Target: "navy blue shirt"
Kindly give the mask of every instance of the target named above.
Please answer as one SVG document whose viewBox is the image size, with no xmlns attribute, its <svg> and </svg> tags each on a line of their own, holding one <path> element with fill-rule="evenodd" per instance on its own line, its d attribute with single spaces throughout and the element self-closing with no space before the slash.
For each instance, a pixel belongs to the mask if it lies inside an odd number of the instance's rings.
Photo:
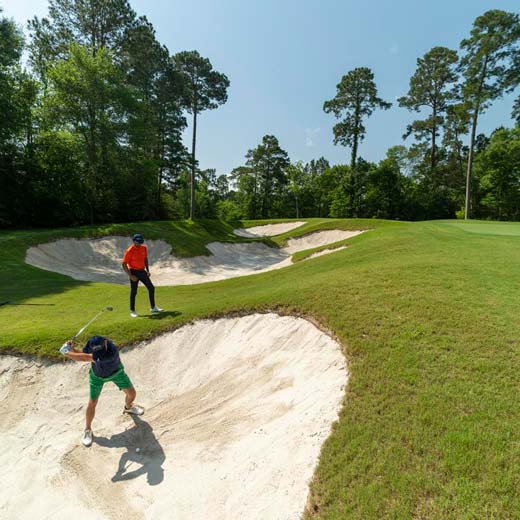
<svg viewBox="0 0 520 520">
<path fill-rule="evenodd" d="M 99 336 L 92 336 L 87 342 L 83 350 L 84 353 L 91 354 L 93 355 L 92 370 L 97 377 L 105 378 L 109 377 L 119 370 L 121 363 L 118 347 L 109 339 Z"/>
</svg>

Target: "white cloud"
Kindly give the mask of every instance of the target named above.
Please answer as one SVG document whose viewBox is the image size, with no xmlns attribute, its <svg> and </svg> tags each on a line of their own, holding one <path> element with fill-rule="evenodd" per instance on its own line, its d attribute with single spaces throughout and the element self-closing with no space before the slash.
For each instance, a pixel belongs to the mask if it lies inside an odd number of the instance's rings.
<svg viewBox="0 0 520 520">
<path fill-rule="evenodd" d="M 314 139 L 320 131 L 320 128 L 307 128 L 305 129 L 306 137 L 306 145 L 307 147 L 311 147 L 315 146 L 315 142 Z"/>
</svg>

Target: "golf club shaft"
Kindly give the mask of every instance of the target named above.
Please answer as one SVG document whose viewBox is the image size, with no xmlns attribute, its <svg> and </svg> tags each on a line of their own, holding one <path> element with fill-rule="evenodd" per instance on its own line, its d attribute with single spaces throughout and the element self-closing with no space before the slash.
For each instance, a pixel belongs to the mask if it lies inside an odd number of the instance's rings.
<svg viewBox="0 0 520 520">
<path fill-rule="evenodd" d="M 83 331 L 101 315 L 106 309 L 106 307 L 99 312 L 88 322 L 74 335 L 72 339 L 76 339 Z"/>
</svg>

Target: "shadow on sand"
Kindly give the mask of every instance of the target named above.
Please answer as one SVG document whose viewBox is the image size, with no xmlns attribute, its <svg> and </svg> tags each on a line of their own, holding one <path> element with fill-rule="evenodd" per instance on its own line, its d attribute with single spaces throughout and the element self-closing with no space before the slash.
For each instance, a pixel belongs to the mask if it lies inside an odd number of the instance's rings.
<svg viewBox="0 0 520 520">
<path fill-rule="evenodd" d="M 126 448 L 127 451 L 122 454 L 115 475 L 111 478 L 112 482 L 123 481 L 133 479 L 146 474 L 148 484 L 152 486 L 160 484 L 164 478 L 164 470 L 162 466 L 165 460 L 165 454 L 163 449 L 155 435 L 150 424 L 143 420 L 139 416 L 131 415 L 132 418 L 135 423 L 133 427 L 120 433 L 113 435 L 109 438 L 96 436 L 94 438 L 94 442 L 103 447 L 112 448 Z M 137 467 L 131 468 L 134 463 Z"/>
</svg>

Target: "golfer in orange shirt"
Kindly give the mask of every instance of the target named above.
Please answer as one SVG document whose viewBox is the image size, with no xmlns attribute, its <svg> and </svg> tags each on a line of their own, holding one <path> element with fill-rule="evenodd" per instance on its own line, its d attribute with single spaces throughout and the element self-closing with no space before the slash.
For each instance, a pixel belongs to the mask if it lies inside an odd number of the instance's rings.
<svg viewBox="0 0 520 520">
<path fill-rule="evenodd" d="M 122 266 L 124 270 L 129 276 L 131 288 L 130 297 L 130 315 L 134 318 L 138 316 L 135 310 L 135 303 L 138 287 L 140 281 L 145 285 L 148 290 L 151 310 L 151 313 L 155 314 L 163 311 L 163 309 L 158 308 L 155 303 L 155 288 L 150 278 L 150 273 L 148 261 L 147 248 L 144 244 L 144 239 L 142 235 L 138 233 L 133 235 L 133 245 L 126 249 L 122 262 Z"/>
</svg>

